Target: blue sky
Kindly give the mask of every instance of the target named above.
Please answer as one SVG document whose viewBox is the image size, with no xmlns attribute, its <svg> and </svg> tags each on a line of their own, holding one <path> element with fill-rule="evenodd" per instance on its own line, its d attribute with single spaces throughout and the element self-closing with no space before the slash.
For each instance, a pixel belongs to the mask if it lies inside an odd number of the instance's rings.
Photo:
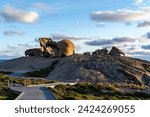
<svg viewBox="0 0 150 117">
<path fill-rule="evenodd" d="M 116 46 L 124 51 L 127 56 L 131 56 L 140 58 L 150 60 L 150 4 L 150 0 L 29 0 L 6 0 L 0 2 L 0 40 L 1 45 L 0 48 L 0 59 L 8 59 L 16 57 L 24 56 L 24 50 L 31 48 L 39 47 L 39 43 L 36 41 L 40 37 L 51 37 L 53 40 L 58 41 L 64 38 L 68 38 L 72 40 L 75 44 L 77 53 L 81 53 L 85 51 L 89 51 L 91 52 L 96 49 L 100 49 L 106 47 L 110 50 L 112 46 Z"/>
</svg>

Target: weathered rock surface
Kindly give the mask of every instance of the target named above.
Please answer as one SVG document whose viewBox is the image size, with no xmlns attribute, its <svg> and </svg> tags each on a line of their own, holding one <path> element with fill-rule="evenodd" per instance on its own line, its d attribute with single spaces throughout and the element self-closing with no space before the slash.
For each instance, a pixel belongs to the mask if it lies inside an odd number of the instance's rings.
<svg viewBox="0 0 150 117">
<path fill-rule="evenodd" d="M 25 51 L 25 55 L 26 57 L 29 56 L 34 56 L 39 57 L 43 56 L 43 54 L 41 50 L 41 48 L 32 48 L 34 49 L 29 49 Z"/>
<path fill-rule="evenodd" d="M 91 56 L 79 55 L 73 55 L 73 56 L 61 58 L 54 58 L 34 57 L 24 57 L 11 60 L 8 61 L 3 63 L 0 63 L 0 71 L 24 72 L 37 70 L 42 69 L 51 66 L 57 59 L 58 61 L 54 68 L 49 74 L 46 78 L 56 80 L 63 81 L 85 81 L 93 83 L 103 83 L 105 82 L 117 84 L 130 84 L 130 83 L 141 86 L 149 86 L 150 88 L 150 62 L 138 59 L 131 58 L 123 56 L 115 56 L 107 55 L 97 56 L 89 55 Z"/>
<path fill-rule="evenodd" d="M 68 81 L 69 80 L 76 81 L 76 79 L 79 79 L 79 81 L 86 81 L 94 83 L 103 82 L 113 82 L 132 83 L 138 85 L 146 85 L 150 86 L 150 70 L 149 72 L 150 66 L 150 62 L 146 61 L 139 60 L 122 56 L 113 56 L 109 55 L 94 57 L 96 56 L 88 56 L 80 55 L 76 55 L 71 57 L 60 59 L 60 60 L 53 71 L 51 72 L 47 78 L 51 79 L 64 80 Z"/>
<path fill-rule="evenodd" d="M 60 57 L 69 56 L 74 54 L 75 46 L 72 41 L 71 41 L 68 39 L 63 39 L 60 41 L 56 42 L 54 41 L 50 38 L 39 38 L 39 40 L 41 48 L 43 55 L 44 57 L 46 53 L 48 55 L 51 57 Z"/>
<path fill-rule="evenodd" d="M 124 55 L 124 56 L 126 55 L 122 52 L 123 51 L 118 48 L 114 46 L 113 46 L 109 53 L 109 55 L 115 56 L 119 56 Z"/>
<path fill-rule="evenodd" d="M 5 62 L 0 63 L 0 71 L 7 71 L 17 73 L 25 73 L 30 71 L 34 71 L 46 68 L 47 67 L 52 65 L 52 63 L 58 59 L 59 61 L 59 58 L 54 58 L 56 59 L 51 58 L 50 60 L 50 58 L 42 57 L 19 57 L 21 58 L 17 58 L 10 60 L 9 60 Z"/>
<path fill-rule="evenodd" d="M 105 55 L 109 52 L 108 51 L 105 47 L 104 49 L 99 50 L 101 49 L 99 49 L 93 52 L 92 55 L 96 55 L 97 56 L 101 55 Z"/>
</svg>

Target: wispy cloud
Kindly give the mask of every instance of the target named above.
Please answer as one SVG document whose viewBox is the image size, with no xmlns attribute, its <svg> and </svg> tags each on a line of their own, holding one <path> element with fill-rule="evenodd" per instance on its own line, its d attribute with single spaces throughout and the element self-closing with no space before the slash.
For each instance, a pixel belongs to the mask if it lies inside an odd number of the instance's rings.
<svg viewBox="0 0 150 117">
<path fill-rule="evenodd" d="M 86 45 L 93 46 L 104 46 L 112 44 L 118 44 L 116 43 L 120 44 L 118 43 L 129 42 L 135 42 L 135 39 L 128 37 L 120 37 L 120 38 L 106 39 L 102 39 L 96 40 L 85 42 Z"/>
<path fill-rule="evenodd" d="M 134 0 L 135 5 L 140 6 L 144 6 L 149 2 L 150 2 L 149 0 Z"/>
<path fill-rule="evenodd" d="M 5 49 L 1 50 L 0 51 L 0 58 L 12 58 L 17 57 L 24 56 L 25 49 L 26 50 L 32 48 L 38 48 L 38 46 L 33 44 L 34 43 L 30 44 L 24 43 L 26 44 L 17 44 L 16 46 L 8 45 L 7 45 Z"/>
<path fill-rule="evenodd" d="M 17 47 L 9 45 L 7 45 L 7 49 L 12 50 L 18 49 L 17 48 Z"/>
<path fill-rule="evenodd" d="M 143 45 L 141 48 L 143 49 L 150 50 L 150 45 Z"/>
<path fill-rule="evenodd" d="M 6 36 L 11 36 L 9 37 L 16 36 L 21 36 L 25 34 L 23 31 L 17 30 L 6 30 L 8 31 L 5 31 L 2 33 Z"/>
<path fill-rule="evenodd" d="M 44 10 L 42 9 L 47 9 L 48 7 L 48 5 L 44 3 L 40 2 L 34 2 L 36 3 L 32 3 L 32 7 L 42 10 L 40 9 Z"/>
<path fill-rule="evenodd" d="M 122 22 L 127 23 L 125 22 L 129 23 L 127 22 L 132 22 L 144 20 L 148 20 L 150 19 L 150 15 L 149 12 L 146 12 L 143 10 L 144 11 L 140 10 L 134 10 L 136 11 L 130 10 L 124 10 L 120 11 L 99 11 L 95 12 L 90 15 L 92 20 L 98 22 Z"/>
<path fill-rule="evenodd" d="M 150 27 L 150 21 L 145 21 L 141 23 L 138 23 L 137 27 L 140 28 Z"/>
<path fill-rule="evenodd" d="M 7 6 L 5 6 L 0 12 L 0 14 L 1 20 L 12 23 L 12 22 L 25 23 L 34 23 L 38 20 L 39 16 L 38 13 L 31 11 L 26 11 L 18 9 L 16 9 L 16 8 L 9 5 Z"/>
<path fill-rule="evenodd" d="M 54 40 L 58 40 L 65 39 L 78 40 L 87 39 L 89 38 L 83 37 L 73 36 L 69 35 L 59 34 L 51 34 L 51 38 Z"/>
<path fill-rule="evenodd" d="M 144 4 L 142 3 L 146 0 L 134 0 L 134 2 L 137 6 L 138 5 Z"/>
<path fill-rule="evenodd" d="M 18 44 L 19 47 L 26 48 L 32 48 L 33 46 L 34 45 L 24 44 Z"/>
</svg>

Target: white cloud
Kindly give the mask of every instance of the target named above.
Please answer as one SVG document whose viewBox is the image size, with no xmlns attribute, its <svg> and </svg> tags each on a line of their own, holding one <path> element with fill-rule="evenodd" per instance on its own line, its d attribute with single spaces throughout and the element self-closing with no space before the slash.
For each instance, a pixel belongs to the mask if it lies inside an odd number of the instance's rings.
<svg viewBox="0 0 150 117">
<path fill-rule="evenodd" d="M 83 37 L 73 36 L 69 35 L 57 34 L 51 34 L 52 39 L 57 40 L 65 39 L 78 40 L 87 39 L 89 38 Z"/>
<path fill-rule="evenodd" d="M 0 15 L 1 19 L 2 19 L 7 22 L 12 22 L 27 23 L 34 23 L 38 20 L 39 16 L 38 13 L 31 11 L 27 12 L 22 10 L 17 9 L 11 6 L 5 6 L 0 13 Z"/>
<path fill-rule="evenodd" d="M 135 5 L 140 6 L 146 5 L 146 3 L 150 2 L 150 0 L 134 0 Z"/>
<path fill-rule="evenodd" d="M 91 14 L 91 18 L 93 21 L 100 22 L 123 22 L 125 23 L 128 22 L 126 23 L 131 22 L 146 20 L 150 20 L 150 13 L 145 11 L 146 10 L 134 10 L 136 11 L 130 10 L 120 10 L 116 11 L 98 11 Z"/>
<path fill-rule="evenodd" d="M 134 1 L 136 5 L 140 5 L 144 3 L 143 2 L 146 0 L 134 0 Z"/>
<path fill-rule="evenodd" d="M 5 58 L 14 58 L 22 56 L 24 56 L 25 49 L 26 50 L 32 48 L 38 48 L 39 46 L 32 44 L 34 43 L 30 44 L 26 43 L 20 43 L 22 44 L 18 44 L 14 46 L 10 45 L 7 45 L 5 49 L 1 50 L 0 51 L 0 57 Z"/>
<path fill-rule="evenodd" d="M 47 9 L 48 5 L 47 7 L 47 4 L 40 2 L 36 2 L 32 4 L 33 7 L 39 9 Z"/>
<path fill-rule="evenodd" d="M 133 42 L 137 41 L 136 40 L 136 39 L 128 37 L 118 37 L 120 38 L 106 39 L 102 39 L 96 40 L 85 42 L 86 45 L 93 46 L 103 46 L 117 44 L 125 43 L 130 42 L 128 43 Z"/>
<path fill-rule="evenodd" d="M 11 37 L 16 35 L 20 36 L 24 35 L 24 32 L 23 32 L 19 30 L 7 30 L 9 31 L 5 31 L 2 33 L 6 36 L 10 36 Z"/>
</svg>

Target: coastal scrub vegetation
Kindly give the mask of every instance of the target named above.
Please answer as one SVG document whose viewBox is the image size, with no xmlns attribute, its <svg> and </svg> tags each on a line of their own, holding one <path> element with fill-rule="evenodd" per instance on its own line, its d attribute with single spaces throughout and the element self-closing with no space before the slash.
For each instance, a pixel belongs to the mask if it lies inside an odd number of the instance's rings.
<svg viewBox="0 0 150 117">
<path fill-rule="evenodd" d="M 10 90 L 8 86 L 8 82 L 13 84 L 14 85 L 22 86 L 27 85 L 35 85 L 35 83 L 34 79 L 31 79 L 26 82 L 28 83 L 25 83 L 25 80 L 28 80 L 24 78 L 17 78 L 8 76 L 1 73 L 0 74 L 0 100 L 12 100 L 14 99 L 19 95 L 15 93 Z M 40 84 L 44 84 L 53 83 L 56 82 L 51 80 L 45 79 L 36 79 L 36 85 Z"/>
<path fill-rule="evenodd" d="M 97 84 L 95 85 L 90 83 L 84 82 L 80 83 L 78 83 L 74 85 L 68 85 L 70 84 L 64 85 L 60 84 L 55 86 L 54 88 L 49 88 L 59 100 L 124 100 L 128 99 L 127 100 L 150 99 L 150 95 L 149 95 L 145 93 L 140 92 L 128 93 L 122 93 L 118 91 L 116 86 L 115 85 L 107 84 L 109 85 Z"/>
<path fill-rule="evenodd" d="M 51 71 L 55 68 L 55 66 L 58 62 L 58 60 L 57 60 L 53 62 L 51 66 L 47 67 L 46 68 L 35 71 L 28 72 L 24 74 L 24 76 L 29 77 L 37 77 L 44 78 L 48 76 Z"/>
<path fill-rule="evenodd" d="M 16 94 L 9 90 L 8 85 L 7 87 L 8 80 L 12 79 L 2 74 L 0 74 L 0 100 L 7 100 L 5 99 L 10 100 L 16 99 L 15 98 L 19 95 L 17 94 Z M 13 82 L 16 82 L 15 78 L 14 80 L 13 78 Z M 20 83 L 20 80 L 17 81 Z"/>
</svg>

